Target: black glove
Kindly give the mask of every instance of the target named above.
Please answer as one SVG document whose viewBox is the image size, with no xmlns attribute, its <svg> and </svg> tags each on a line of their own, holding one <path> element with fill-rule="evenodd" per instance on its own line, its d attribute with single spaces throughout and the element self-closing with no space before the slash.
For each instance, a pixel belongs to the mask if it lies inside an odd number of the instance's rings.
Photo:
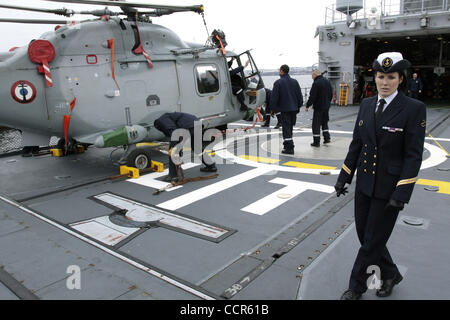
<svg viewBox="0 0 450 320">
<path fill-rule="evenodd" d="M 397 209 L 400 211 L 402 211 L 404 208 L 404 203 L 400 201 L 392 199 L 391 198 L 385 208 L 386 209 L 392 208 Z"/>
<path fill-rule="evenodd" d="M 340 182 L 338 181 L 335 186 L 334 185 L 337 195 L 337 197 L 340 197 L 340 195 L 344 195 L 345 196 L 348 192 L 347 187 L 344 187 L 345 183 Z"/>
</svg>

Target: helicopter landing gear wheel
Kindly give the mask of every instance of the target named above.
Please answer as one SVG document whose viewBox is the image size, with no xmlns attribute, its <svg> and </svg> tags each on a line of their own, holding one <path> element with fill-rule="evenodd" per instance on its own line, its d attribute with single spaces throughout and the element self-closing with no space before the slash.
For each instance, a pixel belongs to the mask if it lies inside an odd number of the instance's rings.
<svg viewBox="0 0 450 320">
<path fill-rule="evenodd" d="M 140 170 L 146 169 L 151 167 L 151 156 L 149 151 L 142 149 L 137 149 L 133 151 L 127 156 L 127 166 L 132 167 L 134 167 Z"/>
<path fill-rule="evenodd" d="M 59 149 L 63 150 L 63 155 L 65 155 L 77 153 L 77 144 L 76 140 L 72 139 L 69 139 L 67 145 L 67 149 L 66 147 L 65 140 L 64 138 L 60 138 L 57 143 L 56 147 Z"/>
</svg>

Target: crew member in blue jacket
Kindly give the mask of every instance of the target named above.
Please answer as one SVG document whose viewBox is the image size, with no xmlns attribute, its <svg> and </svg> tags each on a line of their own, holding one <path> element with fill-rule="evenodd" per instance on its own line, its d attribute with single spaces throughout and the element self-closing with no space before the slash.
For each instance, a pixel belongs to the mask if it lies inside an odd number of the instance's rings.
<svg viewBox="0 0 450 320">
<path fill-rule="evenodd" d="M 313 136 L 313 142 L 310 146 L 316 147 L 320 147 L 320 133 L 321 127 L 324 138 L 324 144 L 330 143 L 330 136 L 328 124 L 329 118 L 329 112 L 331 101 L 333 97 L 333 90 L 329 80 L 323 77 L 319 69 L 315 69 L 312 73 L 312 77 L 314 81 L 310 92 L 310 96 L 306 104 L 307 113 L 312 104 L 314 110 L 312 126 Z"/>
<path fill-rule="evenodd" d="M 422 162 L 426 123 L 426 106 L 420 101 L 407 97 L 399 88 L 406 84 L 405 71 L 411 65 L 399 52 L 390 52 L 379 55 L 373 64 L 378 96 L 364 99 L 361 103 L 353 133 L 353 139 L 335 187 L 338 196 L 347 194 L 346 183 L 350 184 L 357 170 L 355 198 L 355 222 L 357 234 L 361 245 L 352 269 L 348 290 L 344 292 L 341 299 L 356 300 L 368 289 L 367 283 L 372 281 L 374 276 L 381 277 L 382 284 L 375 294 L 380 297 L 386 297 L 390 295 L 394 286 L 403 279 L 386 246 L 394 227 L 399 213 L 410 200 Z M 381 271 L 369 277 L 368 268 Z"/>
<path fill-rule="evenodd" d="M 296 122 L 297 116 L 303 103 L 303 96 L 298 81 L 290 77 L 289 72 L 290 70 L 288 65 L 281 65 L 279 73 L 280 79 L 275 82 L 273 88 L 270 103 L 270 108 L 275 112 L 281 112 L 281 120 L 284 148 L 282 151 L 283 154 L 294 154 L 294 150 L 295 146 L 293 140 L 293 128 Z"/>
<path fill-rule="evenodd" d="M 419 78 L 417 73 L 414 73 L 412 78 L 409 83 L 409 97 L 416 99 L 419 99 L 419 94 L 421 94 L 423 89 L 423 85 L 421 79 Z"/>
<path fill-rule="evenodd" d="M 192 151 L 194 151 L 194 144 L 195 140 L 194 131 L 195 122 L 200 120 L 192 114 L 177 112 L 166 113 L 154 121 L 155 128 L 162 132 L 167 138 L 171 138 L 174 131 L 178 129 L 188 129 L 190 134 Z M 177 145 L 183 141 L 170 141 L 169 152 L 169 174 L 165 181 L 170 181 L 177 182 L 179 177 L 178 176 L 177 168 L 172 158 L 172 155 Z M 203 142 L 203 137 L 201 137 L 202 141 L 202 163 L 205 165 L 199 170 L 203 172 L 218 172 L 214 162 L 208 163 L 205 159 L 203 152 L 205 145 Z M 182 155 L 182 149 L 179 152 L 180 158 Z"/>
</svg>

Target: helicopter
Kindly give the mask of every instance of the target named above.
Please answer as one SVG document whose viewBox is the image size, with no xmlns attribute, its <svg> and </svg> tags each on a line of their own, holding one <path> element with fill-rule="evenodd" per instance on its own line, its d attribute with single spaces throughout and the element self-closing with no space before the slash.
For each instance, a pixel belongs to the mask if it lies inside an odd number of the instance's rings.
<svg viewBox="0 0 450 320">
<path fill-rule="evenodd" d="M 249 50 L 238 55 L 225 49 L 227 45 L 225 34 L 219 30 L 214 30 L 203 45 L 184 41 L 175 33 L 162 25 L 154 24 L 151 19 L 174 13 L 193 12 L 201 15 L 206 28 L 203 5 L 183 6 L 173 6 L 114 1 L 78 0 L 43 0 L 47 1 L 119 7 L 121 11 L 112 11 L 107 7 L 97 10 L 75 12 L 69 9 L 45 9 L 0 4 L 1 8 L 42 12 L 70 17 L 76 14 L 93 15 L 93 19 L 76 22 L 61 20 L 12 19 L 2 18 L 0 22 L 52 24 L 57 26 L 23 47 L 14 47 L 8 52 L 0 53 L 0 125 L 22 130 L 24 145 L 33 146 L 39 143 L 47 143 L 52 136 L 60 137 L 58 146 L 67 152 L 75 149 L 77 145 L 90 146 L 101 148 L 124 148 L 124 153 L 118 162 L 141 169 L 149 168 L 151 164 L 151 149 L 148 143 L 165 140 L 164 135 L 154 127 L 154 121 L 163 114 L 169 112 L 183 112 L 193 114 L 199 118 L 204 128 L 226 129 L 228 123 L 244 119 L 252 119 L 255 109 L 265 103 L 264 82 Z M 232 80 L 229 69 L 232 64 L 243 69 L 239 74 L 240 80 L 248 110 L 242 112 L 240 103 L 232 91 Z"/>
</svg>

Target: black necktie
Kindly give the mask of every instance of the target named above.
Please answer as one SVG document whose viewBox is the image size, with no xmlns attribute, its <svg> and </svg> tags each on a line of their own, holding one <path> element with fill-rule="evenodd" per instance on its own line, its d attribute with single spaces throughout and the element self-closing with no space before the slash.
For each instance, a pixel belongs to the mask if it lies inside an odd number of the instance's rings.
<svg viewBox="0 0 450 320">
<path fill-rule="evenodd" d="M 380 99 L 379 102 L 379 103 L 375 118 L 377 127 L 378 127 L 378 124 L 381 118 L 381 116 L 383 112 L 384 106 L 386 105 L 386 101 L 384 99 Z"/>
</svg>

